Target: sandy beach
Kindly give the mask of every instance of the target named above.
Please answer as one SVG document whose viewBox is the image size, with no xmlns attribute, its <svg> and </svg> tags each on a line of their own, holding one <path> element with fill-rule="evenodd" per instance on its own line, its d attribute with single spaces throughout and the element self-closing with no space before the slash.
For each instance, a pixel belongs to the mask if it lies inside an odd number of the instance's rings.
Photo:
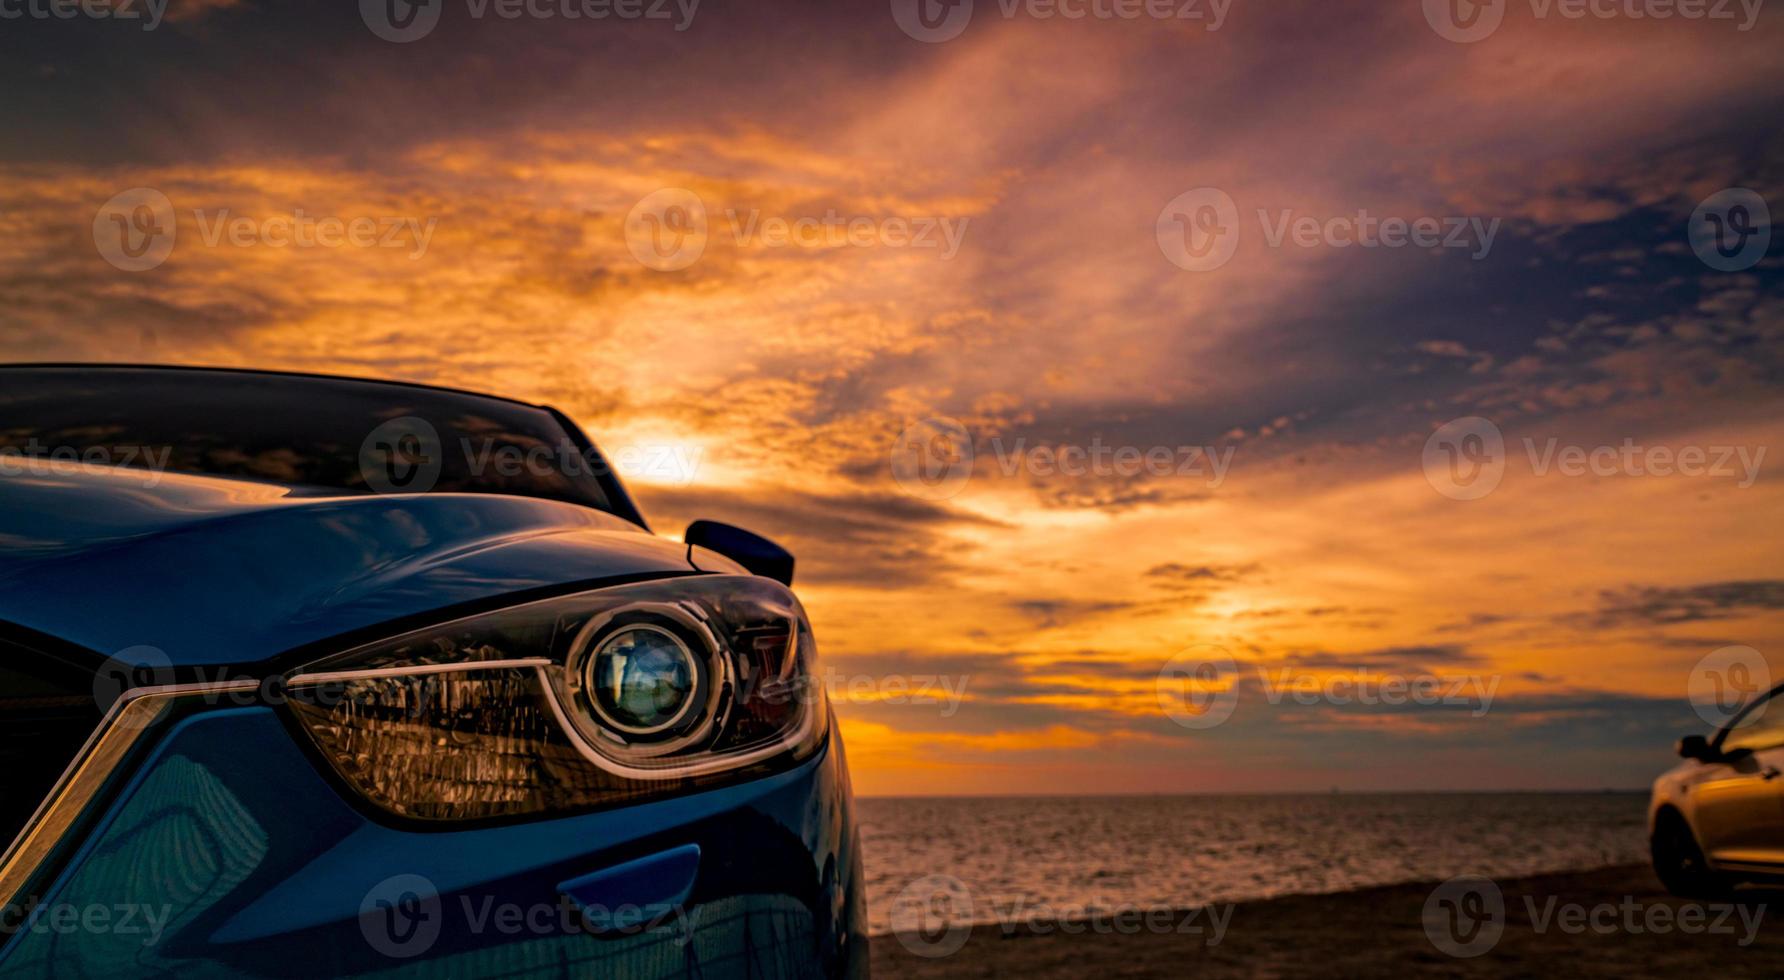
<svg viewBox="0 0 1784 980">
<path fill-rule="evenodd" d="M 1025 980 L 1093 976 L 1301 976 L 1404 977 L 1410 974 L 1450 976 L 1682 976 L 1694 974 L 1749 977 L 1784 976 L 1784 891 L 1742 891 L 1733 903 L 1693 903 L 1667 895 L 1646 865 L 1623 865 L 1591 871 L 1502 879 L 1495 883 L 1503 898 L 1502 933 L 1467 931 L 1463 938 L 1484 948 L 1478 955 L 1459 957 L 1443 951 L 1426 928 L 1426 907 L 1438 882 L 1401 884 L 1328 895 L 1291 896 L 1215 908 L 1195 917 L 1176 914 L 1166 929 L 1129 928 L 1118 934 L 1111 922 L 1067 934 L 1053 923 L 979 926 L 958 950 L 941 956 L 916 956 L 895 936 L 874 937 L 871 950 L 875 978 L 1021 977 Z M 1454 943 L 1441 912 L 1431 920 L 1440 941 Z"/>
</svg>

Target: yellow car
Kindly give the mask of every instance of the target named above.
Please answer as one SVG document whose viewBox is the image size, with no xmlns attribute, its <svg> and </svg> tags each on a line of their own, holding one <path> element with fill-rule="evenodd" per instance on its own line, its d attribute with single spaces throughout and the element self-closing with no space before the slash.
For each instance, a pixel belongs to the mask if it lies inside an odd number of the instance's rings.
<svg viewBox="0 0 1784 980">
<path fill-rule="evenodd" d="M 1667 889 L 1682 896 L 1705 897 L 1727 892 L 1737 882 L 1784 878 L 1784 701 L 1784 684 L 1757 697 L 1712 736 L 1690 735 L 1678 741 L 1678 754 L 1686 760 L 1653 783 L 1649 820 L 1652 862 Z"/>
</svg>

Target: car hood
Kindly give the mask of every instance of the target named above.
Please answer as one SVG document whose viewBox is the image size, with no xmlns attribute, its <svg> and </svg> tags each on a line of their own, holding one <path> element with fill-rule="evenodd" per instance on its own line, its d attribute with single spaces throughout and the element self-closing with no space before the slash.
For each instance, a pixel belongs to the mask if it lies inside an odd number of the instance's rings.
<svg viewBox="0 0 1784 980">
<path fill-rule="evenodd" d="M 177 666 L 250 664 L 317 641 L 447 607 L 527 590 L 607 579 L 693 572 L 686 547 L 595 509 L 542 499 L 482 494 L 328 496 L 302 487 L 63 463 L 50 473 L 0 472 L 0 619 L 109 655 L 147 647 Z"/>
</svg>

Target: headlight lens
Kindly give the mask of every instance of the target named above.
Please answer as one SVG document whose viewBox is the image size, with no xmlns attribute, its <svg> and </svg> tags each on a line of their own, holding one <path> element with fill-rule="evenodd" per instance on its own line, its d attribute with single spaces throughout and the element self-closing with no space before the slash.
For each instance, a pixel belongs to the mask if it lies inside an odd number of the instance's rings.
<svg viewBox="0 0 1784 980">
<path fill-rule="evenodd" d="M 462 820 L 547 814 L 641 801 L 724 779 L 775 771 L 809 756 L 822 743 L 827 717 L 809 625 L 795 597 L 779 583 L 751 576 L 697 576 L 610 588 L 541 601 L 432 627 L 330 658 L 287 677 L 287 702 L 295 719 L 336 774 L 364 799 L 398 816 L 423 820 Z"/>
<path fill-rule="evenodd" d="M 599 648 L 586 659 L 584 686 L 600 721 L 619 732 L 644 737 L 655 735 L 671 728 L 694 707 L 693 688 L 701 670 L 686 644 L 662 626 L 642 624 L 619 629 L 601 640 Z"/>
</svg>

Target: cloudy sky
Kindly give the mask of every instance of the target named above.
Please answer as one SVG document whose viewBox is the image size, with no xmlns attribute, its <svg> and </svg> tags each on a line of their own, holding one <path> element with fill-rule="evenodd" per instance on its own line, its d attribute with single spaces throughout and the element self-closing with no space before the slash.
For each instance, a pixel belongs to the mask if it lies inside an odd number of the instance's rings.
<svg viewBox="0 0 1784 980">
<path fill-rule="evenodd" d="M 1736 3 L 1664 18 L 1604 2 L 1571 18 L 1560 1 L 1219 3 L 780 3 L 434 0 L 434 5 L 168 0 L 61 19 L 44 0 L 0 1 L 0 359 L 159 362 L 323 371 L 466 386 L 559 405 L 634 469 L 635 493 L 660 532 L 709 516 L 761 530 L 795 550 L 862 794 L 1634 787 L 1666 766 L 1672 738 L 1705 727 L 1690 695 L 1783 668 L 1784 251 L 1759 203 L 1784 209 L 1784 12 Z"/>
</svg>

